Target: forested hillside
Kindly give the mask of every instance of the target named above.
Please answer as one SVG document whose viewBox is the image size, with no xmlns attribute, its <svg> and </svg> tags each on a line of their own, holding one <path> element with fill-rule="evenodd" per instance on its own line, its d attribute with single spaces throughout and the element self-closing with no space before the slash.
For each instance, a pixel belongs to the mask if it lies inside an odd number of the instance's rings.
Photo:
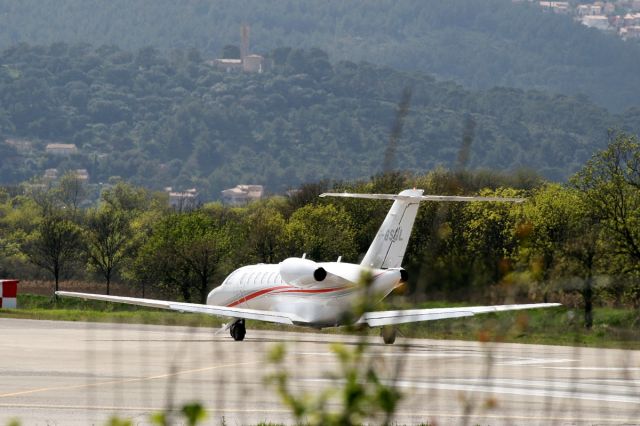
<svg viewBox="0 0 640 426">
<path fill-rule="evenodd" d="M 573 22 L 570 17 L 544 13 L 535 5 L 507 0 L 381 0 L 377 1 L 357 0 L 346 2 L 339 0 L 310 1 L 276 0 L 265 2 L 261 0 L 194 0 L 177 2 L 169 0 L 20 0 L 0 0 L 0 49 L 20 43 L 47 44 L 55 41 L 115 45 L 127 50 L 151 46 L 167 51 L 173 48 L 198 48 L 206 58 L 218 56 L 226 44 L 239 44 L 239 26 L 244 21 L 251 26 L 253 52 L 265 53 L 277 47 L 287 46 L 307 48 L 318 47 L 326 51 L 336 60 L 367 61 L 406 70 L 424 71 L 446 80 L 455 80 L 470 88 L 515 87 L 570 94 L 585 93 L 597 103 L 619 111 L 630 106 L 640 106 L 636 95 L 640 90 L 640 47 Z"/>
<path fill-rule="evenodd" d="M 165 55 L 149 47 L 131 53 L 117 48 L 56 43 L 45 48 L 20 45 L 4 51 L 0 58 L 0 138 L 23 139 L 31 143 L 25 149 L 1 143 L 0 181 L 12 184 L 42 174 L 46 168 L 70 169 L 87 168 L 93 182 L 106 182 L 115 175 L 150 188 L 196 186 L 207 199 L 218 197 L 220 189 L 240 183 L 261 183 L 276 193 L 301 183 L 325 178 L 350 179 L 370 176 L 380 172 L 398 102 L 405 87 L 411 88 L 411 103 L 398 146 L 395 163 L 398 169 L 424 171 L 438 166 L 455 167 L 465 128 L 471 125 L 469 168 L 533 169 L 551 179 L 563 180 L 578 169 L 606 140 L 607 128 L 615 127 L 633 132 L 637 130 L 637 111 L 632 110 L 623 116 L 614 116 L 583 98 L 508 89 L 469 91 L 455 84 L 439 82 L 424 74 L 402 72 L 365 63 L 342 62 L 332 63 L 322 50 L 275 49 L 267 57 L 271 69 L 261 74 L 222 72 L 205 63 L 197 50 L 177 51 Z M 45 144 L 52 142 L 76 143 L 80 152 L 66 159 L 45 154 Z"/>
</svg>

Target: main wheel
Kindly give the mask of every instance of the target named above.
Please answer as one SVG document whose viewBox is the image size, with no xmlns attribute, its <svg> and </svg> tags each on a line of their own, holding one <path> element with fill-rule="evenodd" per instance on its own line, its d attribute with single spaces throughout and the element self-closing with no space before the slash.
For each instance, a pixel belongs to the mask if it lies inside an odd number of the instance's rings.
<svg viewBox="0 0 640 426">
<path fill-rule="evenodd" d="M 395 342 L 397 333 L 396 328 L 392 326 L 383 326 L 381 329 L 381 335 L 385 344 L 392 344 Z"/>
<path fill-rule="evenodd" d="M 244 338 L 246 334 L 245 322 L 244 319 L 240 319 L 235 322 L 235 323 L 231 325 L 230 329 L 230 333 L 234 340 L 237 341 L 242 341 Z"/>
</svg>

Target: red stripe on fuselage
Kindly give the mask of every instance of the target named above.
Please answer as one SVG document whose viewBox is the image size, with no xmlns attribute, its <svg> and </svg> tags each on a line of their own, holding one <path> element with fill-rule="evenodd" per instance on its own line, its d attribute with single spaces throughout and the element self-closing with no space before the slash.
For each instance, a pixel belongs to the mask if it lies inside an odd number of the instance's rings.
<svg viewBox="0 0 640 426">
<path fill-rule="evenodd" d="M 323 293 L 330 292 L 347 289 L 349 287 L 339 287 L 337 288 L 313 289 L 305 289 L 295 288 L 276 292 L 277 294 L 284 293 Z"/>
<path fill-rule="evenodd" d="M 338 287 L 334 288 L 314 289 L 305 289 L 287 285 L 282 285 L 263 289 L 242 297 L 232 303 L 227 305 L 227 307 L 232 307 L 248 301 L 255 298 L 272 292 L 278 290 L 282 290 L 276 292 L 276 294 L 285 293 L 325 293 L 349 289 L 354 287 L 352 286 Z M 382 271 L 373 276 L 374 280 L 386 271 Z"/>
<path fill-rule="evenodd" d="M 232 303 L 227 305 L 227 307 L 232 307 L 252 299 L 275 290 L 286 288 L 291 288 L 288 286 L 277 286 L 275 287 L 274 287 L 263 289 L 245 296 Z"/>
<path fill-rule="evenodd" d="M 290 286 L 278 286 L 257 291 L 241 298 L 232 303 L 227 305 L 227 307 L 232 307 L 265 294 L 270 293 L 277 290 L 282 290 L 276 292 L 276 294 L 285 293 L 324 293 L 342 290 L 349 288 L 347 287 L 330 288 L 322 289 L 306 289 L 298 288 Z"/>
</svg>

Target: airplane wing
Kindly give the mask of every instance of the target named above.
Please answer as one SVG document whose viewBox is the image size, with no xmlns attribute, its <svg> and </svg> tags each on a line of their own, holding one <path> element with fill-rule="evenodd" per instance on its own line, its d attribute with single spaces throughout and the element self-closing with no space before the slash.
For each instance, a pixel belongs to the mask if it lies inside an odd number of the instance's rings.
<svg viewBox="0 0 640 426">
<path fill-rule="evenodd" d="M 120 303 L 165 309 L 181 312 L 199 313 L 232 318 L 243 319 L 258 320 L 268 322 L 292 325 L 304 325 L 308 322 L 294 314 L 240 308 L 177 302 L 152 299 L 126 297 L 61 291 L 55 293 L 60 296 Z"/>
<path fill-rule="evenodd" d="M 494 312 L 552 307 L 562 305 L 558 303 L 539 303 L 537 304 L 527 304 L 505 305 L 465 307 L 404 310 L 390 311 L 368 312 L 362 315 L 356 324 L 365 324 L 371 327 L 376 327 L 388 325 L 394 325 L 406 323 L 472 316 L 476 314 Z"/>
</svg>

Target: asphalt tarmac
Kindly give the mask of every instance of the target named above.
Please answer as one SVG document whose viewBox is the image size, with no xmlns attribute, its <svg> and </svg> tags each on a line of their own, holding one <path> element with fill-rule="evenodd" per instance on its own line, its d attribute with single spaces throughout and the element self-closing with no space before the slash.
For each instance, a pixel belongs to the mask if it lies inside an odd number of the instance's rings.
<svg viewBox="0 0 640 426">
<path fill-rule="evenodd" d="M 0 426 L 17 417 L 23 425 L 103 425 L 113 416 L 132 419 L 134 425 L 150 425 L 149 414 L 198 400 L 209 410 L 206 424 L 246 425 L 262 422 L 295 423 L 294 419 L 267 378 L 277 368 L 267 359 L 275 346 L 284 343 L 286 352 L 282 366 L 288 370 L 290 389 L 298 394 L 308 393 L 317 395 L 321 390 L 340 386 L 342 382 L 334 377 L 341 367 L 332 349 L 333 343 L 340 342 L 353 349 L 359 338 L 355 336 L 251 330 L 250 322 L 245 342 L 234 342 L 227 333 L 215 334 L 216 330 L 187 327 L 0 319 Z M 395 385 L 404 396 L 392 421 L 397 424 L 478 425 L 569 425 L 640 424 L 640 351 L 415 339 L 398 338 L 394 346 L 383 345 L 380 338 L 369 339 L 361 365 L 373 364 L 384 383 Z M 366 422 L 378 425 L 383 417 L 374 415 Z M 339 409 L 337 403 L 331 402 L 328 409 Z"/>
</svg>

